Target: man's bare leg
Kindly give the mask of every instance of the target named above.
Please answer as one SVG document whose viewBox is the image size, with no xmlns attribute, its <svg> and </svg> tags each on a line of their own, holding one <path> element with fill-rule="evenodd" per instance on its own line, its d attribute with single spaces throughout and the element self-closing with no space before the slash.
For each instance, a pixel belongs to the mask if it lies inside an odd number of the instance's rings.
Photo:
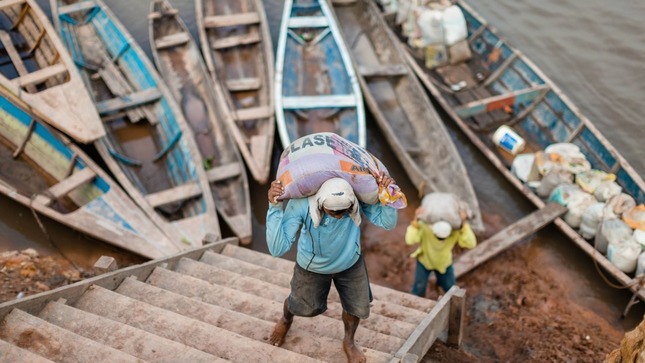
<svg viewBox="0 0 645 363">
<path fill-rule="evenodd" d="M 269 340 L 270 344 L 276 346 L 280 346 L 284 343 L 286 335 L 293 321 L 294 316 L 288 309 L 288 299 L 285 299 L 283 306 L 283 315 L 280 319 L 276 324 L 271 333 Z"/>
<path fill-rule="evenodd" d="M 344 324 L 345 335 L 343 341 L 343 348 L 347 356 L 348 363 L 365 363 L 366 359 L 365 355 L 361 349 L 361 348 L 356 345 L 354 341 L 354 336 L 360 322 L 360 319 L 348 313 L 343 310 L 342 316 L 342 320 Z"/>
</svg>

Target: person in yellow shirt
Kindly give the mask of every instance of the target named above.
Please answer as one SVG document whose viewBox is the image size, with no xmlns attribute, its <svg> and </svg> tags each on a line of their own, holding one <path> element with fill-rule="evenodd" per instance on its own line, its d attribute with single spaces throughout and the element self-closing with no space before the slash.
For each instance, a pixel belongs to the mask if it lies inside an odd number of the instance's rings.
<svg viewBox="0 0 645 363">
<path fill-rule="evenodd" d="M 453 231 L 449 223 L 442 221 L 431 224 L 420 221 L 418 217 L 425 212 L 420 206 L 415 212 L 415 218 L 407 228 L 405 236 L 406 245 L 419 245 L 418 249 L 409 256 L 417 259 L 414 283 L 411 291 L 414 295 L 425 297 L 426 289 L 431 272 L 435 273 L 438 284 L 445 293 L 454 285 L 456 280 L 452 262 L 452 249 L 457 244 L 463 248 L 471 249 L 475 247 L 477 242 L 476 237 L 466 220 L 466 213 L 461 213 L 462 224 L 461 229 Z"/>
</svg>

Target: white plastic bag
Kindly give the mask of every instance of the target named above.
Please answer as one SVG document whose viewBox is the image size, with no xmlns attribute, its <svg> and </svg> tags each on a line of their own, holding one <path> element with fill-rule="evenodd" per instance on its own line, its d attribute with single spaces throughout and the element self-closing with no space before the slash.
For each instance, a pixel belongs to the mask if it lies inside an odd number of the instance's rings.
<svg viewBox="0 0 645 363">
<path fill-rule="evenodd" d="M 637 205 L 633 197 L 625 193 L 621 193 L 617 195 L 609 198 L 606 202 L 606 209 L 610 212 L 618 216 L 620 216 L 626 211 L 631 209 Z"/>
<path fill-rule="evenodd" d="M 567 170 L 557 167 L 548 171 L 542 178 L 540 184 L 536 189 L 536 192 L 540 197 L 545 198 L 549 196 L 558 185 L 565 184 L 573 184 L 573 175 Z"/>
<path fill-rule="evenodd" d="M 579 232 L 583 238 L 588 239 L 594 238 L 598 229 L 599 225 L 603 218 L 603 210 L 605 206 L 605 203 L 599 202 L 591 205 L 586 208 L 582 215 Z"/>
<path fill-rule="evenodd" d="M 444 221 L 450 224 L 453 230 L 460 229 L 462 221 L 460 215 L 463 210 L 468 216 L 470 218 L 472 214 L 464 202 L 461 201 L 455 194 L 449 193 L 434 192 L 428 194 L 422 199 L 421 206 L 424 210 L 423 214 L 419 216 L 419 219 L 429 224 L 435 223 L 439 221 Z"/>
<path fill-rule="evenodd" d="M 608 247 L 607 256 L 608 260 L 620 270 L 626 273 L 631 273 L 635 271 L 639 255 L 642 251 L 640 245 L 631 239 L 620 242 L 610 243 Z"/>
<path fill-rule="evenodd" d="M 614 181 L 606 181 L 599 184 L 594 191 L 594 195 L 598 201 L 605 202 L 612 197 L 618 195 L 622 192 L 622 187 Z"/>
<path fill-rule="evenodd" d="M 564 217 L 565 222 L 574 228 L 578 228 L 581 223 L 583 214 L 586 209 L 597 202 L 594 196 L 583 191 L 579 191 L 571 196 L 567 204 L 568 211 Z"/>
<path fill-rule="evenodd" d="M 632 229 L 620 219 L 607 219 L 602 222 L 595 237 L 595 246 L 598 251 L 606 255 L 608 246 L 611 243 L 620 243 L 632 238 Z"/>
<path fill-rule="evenodd" d="M 442 19 L 444 32 L 445 44 L 449 46 L 453 45 L 467 38 L 467 28 L 465 18 L 460 8 L 456 5 L 452 5 L 445 9 Z"/>
</svg>

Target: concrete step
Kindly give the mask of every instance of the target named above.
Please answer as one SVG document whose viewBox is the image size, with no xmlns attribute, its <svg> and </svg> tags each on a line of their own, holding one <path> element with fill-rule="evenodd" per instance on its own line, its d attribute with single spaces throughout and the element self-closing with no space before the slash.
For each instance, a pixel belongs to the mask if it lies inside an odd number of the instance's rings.
<svg viewBox="0 0 645 363">
<path fill-rule="evenodd" d="M 224 363 L 228 361 L 176 342 L 112 320 L 80 310 L 65 304 L 64 300 L 49 303 L 39 314 L 39 317 L 62 328 L 149 362 L 211 362 Z"/>
<path fill-rule="evenodd" d="M 54 362 L 30 351 L 11 344 L 3 340 L 0 340 L 0 362 L 25 363 L 52 363 Z"/>
<path fill-rule="evenodd" d="M 290 288 L 290 281 L 292 276 L 292 272 L 286 273 L 276 270 L 271 270 L 256 264 L 209 251 L 206 251 L 198 261 L 236 273 L 240 274 L 286 288 Z M 371 313 L 385 316 L 417 325 L 427 316 L 426 312 L 410 308 L 380 299 L 375 295 L 371 307 Z M 336 288 L 331 288 L 329 295 L 329 301 L 341 302 Z"/>
<path fill-rule="evenodd" d="M 121 284 L 117 291 L 125 295 L 138 298 L 143 301 L 155 300 L 160 292 L 153 287 L 157 287 L 169 292 L 173 292 L 192 299 L 249 315 L 270 323 L 270 330 L 282 314 L 282 303 L 265 299 L 229 288 L 211 284 L 203 280 L 188 276 L 164 269 L 156 269 L 148 279 L 148 285 L 133 279 L 128 279 Z M 292 329 L 301 329 L 317 336 L 324 336 L 336 339 L 342 339 L 344 335 L 343 323 L 327 316 L 321 315 L 314 318 L 303 319 L 296 319 Z M 363 347 L 389 353 L 397 350 L 404 344 L 404 339 L 398 337 L 382 334 L 359 326 L 356 333 L 356 342 Z"/>
<path fill-rule="evenodd" d="M 228 360 L 241 363 L 256 362 L 298 362 L 307 363 L 320 362 L 318 360 L 264 343 L 259 342 L 201 321 L 183 316 L 172 311 L 159 308 L 106 289 L 93 285 L 78 300 L 74 305 L 79 309 L 114 320 L 163 337 Z"/>
<path fill-rule="evenodd" d="M 279 271 L 291 275 L 293 271 L 294 262 L 278 257 L 274 257 L 268 254 L 259 252 L 231 244 L 227 244 L 221 252 L 221 254 L 258 265 L 273 270 Z M 375 299 L 386 301 L 425 312 L 430 312 L 432 308 L 436 305 L 436 301 L 423 298 L 404 292 L 377 285 L 372 284 L 372 292 Z"/>
<path fill-rule="evenodd" d="M 241 291 L 270 300 L 283 303 L 285 299 L 290 293 L 291 289 L 267 283 L 254 278 L 245 276 L 194 260 L 183 258 L 178 263 L 175 269 L 177 272 L 204 280 L 209 282 Z M 372 313 L 368 319 L 361 321 L 361 326 L 384 334 L 393 335 L 406 339 L 414 330 L 416 325 Z M 323 315 L 340 320 L 342 315 L 342 306 L 336 302 L 328 302 L 328 309 Z"/>
<path fill-rule="evenodd" d="M 101 362 L 144 362 L 144 361 L 123 352 L 101 344 L 61 328 L 37 317 L 20 310 L 15 309 L 7 315 L 0 326 L 0 330 L 3 336 L 1 338 L 10 343 L 56 362 L 68 362 L 73 363 L 86 362 L 90 363 Z"/>
<path fill-rule="evenodd" d="M 142 283 L 136 284 L 135 279 L 128 279 L 115 291 L 121 294 L 182 315 L 191 318 L 195 319 L 260 342 L 267 342 L 274 323 L 260 319 L 201 301 L 197 301 L 188 297 Z M 325 336 L 317 336 L 294 325 L 286 338 L 282 348 L 317 359 L 329 362 L 337 362 L 342 361 L 346 358 L 342 348 L 342 339 L 336 339 Z M 386 353 L 368 349 L 363 349 L 369 362 L 389 362 L 399 346 Z"/>
</svg>

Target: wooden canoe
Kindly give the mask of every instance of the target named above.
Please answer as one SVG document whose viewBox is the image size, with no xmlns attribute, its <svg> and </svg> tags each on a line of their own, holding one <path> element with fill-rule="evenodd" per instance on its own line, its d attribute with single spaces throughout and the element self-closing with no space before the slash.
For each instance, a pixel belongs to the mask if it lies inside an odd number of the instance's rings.
<svg viewBox="0 0 645 363">
<path fill-rule="evenodd" d="M 295 140 L 306 135 L 319 132 L 333 132 L 363 147 L 366 146 L 365 116 L 362 93 L 348 52 L 330 8 L 325 0 L 286 0 L 282 17 L 276 59 L 275 86 L 275 102 L 277 126 L 282 144 L 285 148 Z"/>
<path fill-rule="evenodd" d="M 252 233 L 250 199 L 246 170 L 241 155 L 227 128 L 216 100 L 211 80 L 199 49 L 189 30 L 175 9 L 165 0 L 158 0 L 151 3 L 151 9 L 149 17 L 149 33 L 152 52 L 157 68 L 180 106 L 196 140 L 204 165 L 218 213 L 244 245 L 251 242 Z"/>
<path fill-rule="evenodd" d="M 467 203 L 473 213 L 470 223 L 476 233 L 483 232 L 484 228 L 482 223 L 478 200 L 468 174 L 459 154 L 445 126 L 431 103 L 425 90 L 402 55 L 404 51 L 400 42 L 388 27 L 373 0 L 358 0 L 350 2 L 332 2 L 332 6 L 345 41 L 349 48 L 366 103 L 394 153 L 398 158 L 407 174 L 421 195 L 433 191 L 454 193 Z"/>
<path fill-rule="evenodd" d="M 502 124 L 510 127 L 526 141 L 526 152 L 540 151 L 554 143 L 572 143 L 580 147 L 592 168 L 615 174 L 617 183 L 638 203 L 645 203 L 645 183 L 615 148 L 546 75 L 522 53 L 512 46 L 463 1 L 455 2 L 464 13 L 468 30 L 468 43 L 473 56 L 469 61 L 430 70 L 425 67 L 422 59 L 415 56 L 415 52 L 406 45 L 406 57 L 422 82 L 471 141 L 507 179 L 535 205 L 542 209 L 546 202 L 509 170 L 514 156 L 494 144 L 492 135 Z M 577 230 L 568 225 L 562 218 L 557 218 L 554 223 L 580 248 L 592 258 L 618 282 L 634 291 L 641 300 L 645 300 L 645 289 L 641 289 L 632 275 L 624 273 L 594 248 L 593 241 L 586 241 Z M 465 82 L 465 87 L 458 91 L 450 87 L 461 81 Z"/>
<path fill-rule="evenodd" d="M 196 0 L 196 17 L 203 55 L 212 78 L 217 98 L 221 104 L 222 114 L 254 179 L 261 184 L 267 183 L 271 166 L 271 156 L 274 142 L 275 126 L 273 99 L 273 47 L 262 0 Z"/>
<path fill-rule="evenodd" d="M 105 135 L 105 131 L 89 94 L 71 58 L 50 22 L 35 0 L 6 0 L 0 2 L 1 23 L 0 28 L 0 44 L 3 48 L 0 52 L 0 93 L 22 107 L 77 141 L 83 143 L 89 143 Z"/>
<path fill-rule="evenodd" d="M 131 252 L 153 259 L 178 253 L 180 249 L 167 238 L 148 218 L 116 183 L 82 151 L 58 132 L 50 128 L 4 96 L 0 96 L 0 192 L 36 212 L 87 235 Z"/>
<path fill-rule="evenodd" d="M 96 105 L 108 135 L 96 142 L 95 146 L 106 165 L 128 193 L 156 224 L 169 235 L 172 240 L 185 247 L 198 246 L 207 233 L 220 237 L 220 231 L 212 194 L 195 140 L 174 98 L 150 61 L 133 38 L 101 0 L 52 0 L 53 17 L 62 39 L 75 61 L 87 86 L 94 95 Z"/>
</svg>

